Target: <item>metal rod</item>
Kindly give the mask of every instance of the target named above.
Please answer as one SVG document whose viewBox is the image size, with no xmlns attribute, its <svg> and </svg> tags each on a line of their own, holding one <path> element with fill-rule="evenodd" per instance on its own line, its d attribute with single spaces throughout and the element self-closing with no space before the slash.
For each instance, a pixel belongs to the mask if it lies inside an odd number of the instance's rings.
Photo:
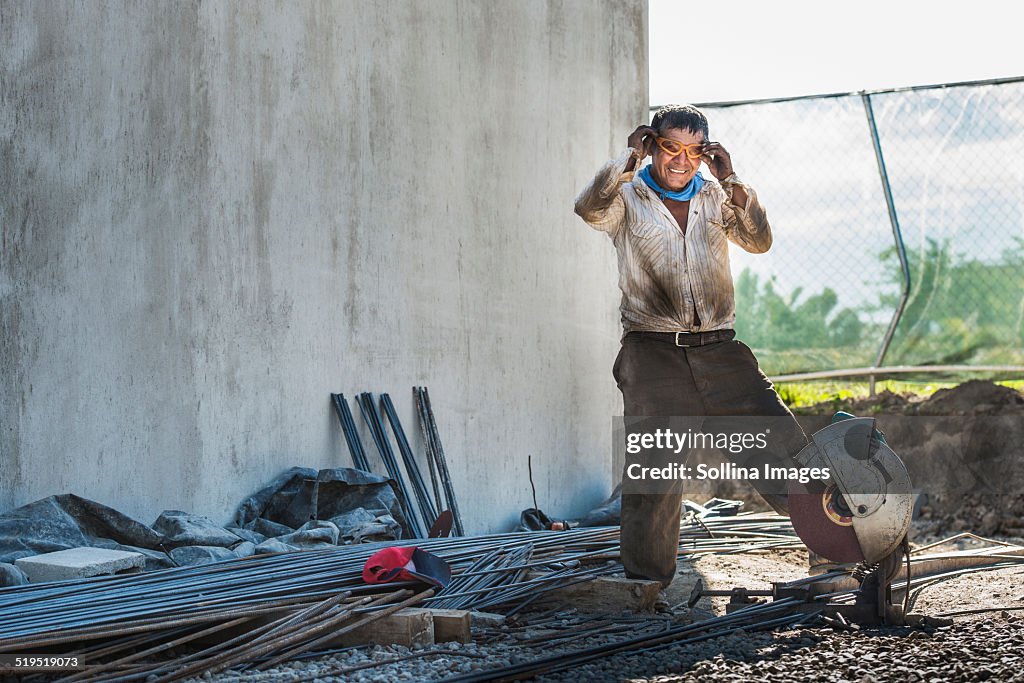
<svg viewBox="0 0 1024 683">
<path fill-rule="evenodd" d="M 416 407 L 418 419 L 430 476 L 436 509 L 440 512 L 444 507 L 439 485 L 436 461 L 436 455 L 428 427 L 429 419 L 426 414 L 419 392 L 419 387 L 413 387 L 414 403 Z"/>
<path fill-rule="evenodd" d="M 904 243 L 892 194 L 870 96 L 867 92 L 862 92 L 861 97 L 864 107 L 886 203 L 895 244 L 903 277 L 902 291 L 897 307 L 886 331 L 873 366 L 880 367 L 885 357 L 897 326 L 901 318 L 909 297 L 911 286 L 911 276 Z M 869 395 L 875 395 L 875 375 L 869 375 Z"/>
<path fill-rule="evenodd" d="M 516 532 L 479 536 L 382 542 L 246 558 L 199 566 L 161 570 L 149 573 L 0 589 L 0 651 L 25 651 L 30 646 L 94 640 L 137 634 L 167 632 L 191 624 L 208 626 L 263 610 L 295 604 L 294 609 L 303 609 L 344 589 L 363 596 L 393 592 L 406 586 L 363 584 L 360 571 L 367 558 L 382 547 L 416 545 L 450 562 L 455 579 L 466 573 L 459 585 L 459 602 L 470 608 L 493 601 L 518 599 L 562 582 L 605 571 L 578 563 L 619 558 L 619 528 L 596 527 L 560 531 Z M 711 539 L 703 529 L 684 520 L 679 531 L 679 556 L 684 560 L 703 554 L 756 550 L 772 544 L 788 544 L 795 538 L 788 521 L 775 515 L 757 514 L 718 519 L 709 517 L 702 523 L 716 532 Z M 544 564 L 561 567 L 535 578 L 525 578 L 526 567 Z M 737 535 L 728 538 L 730 528 Z"/>
<path fill-rule="evenodd" d="M 465 536 L 465 531 L 455 494 L 445 455 L 432 409 L 428 391 L 426 387 L 420 387 L 420 393 L 428 421 L 428 428 L 433 442 L 438 468 L 449 506 L 452 512 L 455 531 L 458 536 Z"/>
<path fill-rule="evenodd" d="M 355 427 L 353 417 L 343 394 L 336 394 L 332 393 L 331 397 L 355 468 L 363 471 L 370 472 L 369 465 Z"/>
<path fill-rule="evenodd" d="M 422 602 L 434 594 L 434 589 L 428 589 L 420 593 L 402 600 L 383 609 L 374 612 L 340 629 L 332 630 L 325 635 L 320 635 L 311 641 L 300 644 L 270 660 L 260 664 L 259 669 L 264 669 L 330 641 L 345 633 L 350 632 L 367 624 L 380 619 L 402 609 Z M 320 628 L 311 632 L 307 635 L 318 635 L 328 628 Z M 406 590 L 403 594 L 409 594 Z"/>
<path fill-rule="evenodd" d="M 586 662 L 627 651 L 650 648 L 665 644 L 678 644 L 713 637 L 734 631 L 740 625 L 757 629 L 769 628 L 792 620 L 805 618 L 803 614 L 786 614 L 780 618 L 774 615 L 788 612 L 799 602 L 795 597 L 745 608 L 727 615 L 650 634 L 645 634 L 623 641 L 619 641 L 543 658 L 524 663 L 447 679 L 448 683 L 474 683 L 486 681 L 506 681 L 519 680 L 574 667 Z"/>
<path fill-rule="evenodd" d="M 395 483 L 401 509 L 406 517 L 413 538 L 424 538 L 426 535 L 412 506 L 410 495 L 393 454 L 371 394 L 364 392 L 358 396 L 357 402 L 390 477 Z"/>
<path fill-rule="evenodd" d="M 816 94 L 783 97 L 697 103 L 694 106 L 706 108 L 725 108 L 756 104 L 769 104 L 808 100 L 844 98 L 854 96 L 863 92 L 873 95 L 923 91 L 961 87 L 973 87 L 1012 84 L 1024 81 L 1024 76 L 998 78 L 937 84 L 929 84 L 896 88 L 878 89 L 862 91 Z M 655 111 L 664 105 L 655 105 L 650 107 L 649 111 Z"/>
<path fill-rule="evenodd" d="M 390 397 L 387 393 L 383 393 L 380 398 L 381 406 L 390 424 L 403 459 L 406 471 L 412 483 L 419 505 L 425 528 L 432 527 L 438 516 L 438 512 L 433 505 L 415 458 Z"/>
</svg>

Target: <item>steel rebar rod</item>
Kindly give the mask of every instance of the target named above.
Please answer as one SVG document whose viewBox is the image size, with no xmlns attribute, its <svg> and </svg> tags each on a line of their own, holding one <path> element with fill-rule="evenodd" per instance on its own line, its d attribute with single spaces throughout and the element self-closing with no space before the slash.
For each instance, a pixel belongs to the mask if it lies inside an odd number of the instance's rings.
<svg viewBox="0 0 1024 683">
<path fill-rule="evenodd" d="M 356 430 L 353 417 L 343 394 L 336 394 L 332 393 L 331 397 L 353 462 L 355 468 L 370 473 L 370 468 Z"/>
<path fill-rule="evenodd" d="M 454 490 L 444 451 L 432 409 L 428 391 L 426 387 L 420 387 L 419 395 L 424 407 L 424 413 L 428 421 L 428 430 L 433 443 L 439 473 L 453 517 L 455 531 L 458 536 L 465 536 L 465 531 Z"/>
<path fill-rule="evenodd" d="M 373 586 L 362 583 L 361 568 L 367 557 L 381 547 L 415 544 L 439 555 L 452 565 L 454 578 L 467 571 L 464 586 L 484 586 L 459 592 L 469 595 L 468 606 L 526 593 L 539 586 L 554 586 L 558 570 L 546 574 L 546 581 L 523 581 L 519 575 L 526 567 L 503 567 L 511 571 L 496 571 L 498 565 L 534 565 L 594 560 L 594 555 L 612 559 L 618 558 L 618 527 L 599 527 L 559 532 L 516 532 L 479 537 L 467 537 L 367 544 L 234 560 L 211 565 L 163 570 L 149 574 L 115 577 L 108 581 L 87 581 L 0 590 L 0 650 L 57 639 L 86 640 L 127 633 L 119 628 L 130 626 L 144 632 L 186 623 L 211 623 L 235 609 L 253 609 L 281 603 L 283 598 L 313 601 L 341 589 L 369 595 L 398 589 L 394 586 Z M 680 557 L 763 548 L 766 537 L 791 538 L 790 527 L 779 532 L 760 531 L 780 528 L 778 517 L 742 516 L 714 523 L 723 535 L 731 525 L 742 535 L 731 540 L 724 538 L 706 539 L 693 525 L 680 527 Z M 563 565 L 566 581 L 590 572 L 587 566 Z M 489 562 L 472 569 L 484 557 L 497 551 L 503 562 Z M 532 561 L 522 561 L 531 545 Z"/>
<path fill-rule="evenodd" d="M 431 588 L 379 610 L 373 612 L 337 630 L 333 630 L 312 640 L 296 644 L 289 650 L 282 652 L 276 657 L 260 664 L 257 668 L 264 669 L 287 660 L 294 656 L 302 653 L 331 641 L 339 636 L 362 627 L 367 624 L 390 615 L 400 610 L 422 602 L 434 594 L 434 589 Z M 308 635 L 317 635 L 327 629 L 321 628 L 314 631 L 310 631 Z"/>
<path fill-rule="evenodd" d="M 412 505 L 408 489 L 399 469 L 381 422 L 372 394 L 365 392 L 358 396 L 357 402 L 364 419 L 370 430 L 371 435 L 391 479 L 395 482 L 399 503 L 414 538 L 425 538 L 426 534 Z"/>
<path fill-rule="evenodd" d="M 419 387 L 413 387 L 414 403 L 417 413 L 417 418 L 424 447 L 436 508 L 439 512 L 445 509 L 439 485 L 439 478 L 436 461 L 436 455 L 428 426 L 429 420 L 425 413 L 423 404 L 420 398 Z"/>
<path fill-rule="evenodd" d="M 202 671 L 214 673 L 235 663 L 240 651 L 246 654 L 268 643 L 272 644 L 291 635 L 304 632 L 310 622 L 315 620 L 318 615 L 329 614 L 339 606 L 346 594 L 342 593 L 306 609 L 280 619 L 269 625 L 253 638 L 251 634 L 245 634 L 244 643 L 233 649 L 223 651 L 211 657 L 203 658 L 182 669 L 177 669 L 171 674 L 163 676 L 158 681 L 169 681 Z M 351 609 L 340 608 L 343 614 L 351 614 Z M 240 637 L 228 642 L 243 642 Z M 210 652 L 213 648 L 208 648 L 205 652 Z M 222 644 L 215 649 L 222 649 Z"/>
<path fill-rule="evenodd" d="M 425 528 L 430 528 L 437 519 L 438 513 L 431 501 L 414 454 L 410 446 L 390 397 L 387 393 L 382 393 L 380 399 L 381 405 L 394 433 L 398 447 L 418 501 Z"/>
<path fill-rule="evenodd" d="M 645 634 L 629 639 L 578 650 L 570 653 L 563 653 L 507 667 L 445 679 L 446 683 L 482 683 L 486 681 L 512 681 L 573 667 L 586 662 L 627 651 L 670 643 L 686 642 L 687 637 L 714 629 L 723 634 L 733 631 L 738 624 L 749 625 L 768 622 L 766 617 L 781 612 L 787 612 L 799 602 L 795 597 L 783 600 L 748 607 L 724 616 L 718 617 L 652 634 Z"/>
</svg>

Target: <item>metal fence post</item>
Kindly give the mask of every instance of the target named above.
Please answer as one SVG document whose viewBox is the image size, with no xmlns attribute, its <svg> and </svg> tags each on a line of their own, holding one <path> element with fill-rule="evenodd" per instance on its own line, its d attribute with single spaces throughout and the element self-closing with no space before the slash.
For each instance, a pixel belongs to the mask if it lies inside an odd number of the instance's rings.
<svg viewBox="0 0 1024 683">
<path fill-rule="evenodd" d="M 860 92 L 867 119 L 894 239 L 903 276 L 903 286 L 898 304 L 886 331 L 873 368 L 880 368 L 890 344 L 909 297 L 911 282 L 910 270 L 903 239 L 899 224 L 881 147 L 870 96 L 867 92 Z M 869 395 L 875 395 L 875 374 L 870 374 L 869 379 Z"/>
</svg>

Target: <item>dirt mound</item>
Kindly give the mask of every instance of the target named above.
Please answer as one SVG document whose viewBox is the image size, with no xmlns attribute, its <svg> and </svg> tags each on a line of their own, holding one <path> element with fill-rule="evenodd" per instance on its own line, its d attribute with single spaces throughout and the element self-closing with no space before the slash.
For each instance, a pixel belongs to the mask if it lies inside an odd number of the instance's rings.
<svg viewBox="0 0 1024 683">
<path fill-rule="evenodd" d="M 952 388 L 938 390 L 933 395 L 917 406 L 916 414 L 923 415 L 1001 415 L 1019 413 L 1024 414 L 1024 395 L 1012 388 L 994 384 L 988 381 L 973 380 Z"/>
<path fill-rule="evenodd" d="M 885 390 L 873 396 L 849 399 L 835 399 L 793 411 L 803 415 L 830 415 L 839 410 L 843 410 L 859 416 L 869 416 L 882 414 L 935 416 L 948 415 L 960 416 L 969 415 L 1003 415 L 1024 414 L 1024 395 L 1014 389 L 983 380 L 972 380 L 952 388 L 939 390 L 927 398 L 910 393 L 896 393 Z"/>
<path fill-rule="evenodd" d="M 971 531 L 980 535 L 1024 536 L 1024 496 L 1016 493 L 1022 489 L 1021 474 L 1024 470 L 1024 396 L 1017 390 L 988 381 L 972 380 L 952 388 L 939 390 L 927 398 L 884 391 L 873 397 L 821 403 L 799 412 L 818 418 L 800 418 L 809 434 L 826 425 L 830 415 L 838 409 L 858 415 L 877 417 L 893 448 L 906 463 L 915 486 L 920 493 L 915 528 L 924 536 L 939 536 L 958 531 Z"/>
<path fill-rule="evenodd" d="M 966 530 L 982 536 L 998 536 L 1024 539 L 1024 495 L 977 495 L 955 496 L 938 494 L 927 497 L 918 510 L 918 516 L 914 521 L 913 541 L 942 537 Z"/>
</svg>

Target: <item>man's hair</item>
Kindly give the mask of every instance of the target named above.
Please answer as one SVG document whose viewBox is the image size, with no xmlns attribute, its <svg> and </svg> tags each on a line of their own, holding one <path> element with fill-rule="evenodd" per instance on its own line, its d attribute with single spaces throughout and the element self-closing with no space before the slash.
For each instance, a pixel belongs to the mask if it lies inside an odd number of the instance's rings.
<svg viewBox="0 0 1024 683">
<path fill-rule="evenodd" d="M 693 133 L 703 133 L 706 140 L 709 136 L 708 122 L 704 114 L 693 105 L 667 105 L 662 107 L 655 113 L 651 125 L 659 134 L 666 130 L 673 128 L 679 128 L 687 130 Z"/>
</svg>

